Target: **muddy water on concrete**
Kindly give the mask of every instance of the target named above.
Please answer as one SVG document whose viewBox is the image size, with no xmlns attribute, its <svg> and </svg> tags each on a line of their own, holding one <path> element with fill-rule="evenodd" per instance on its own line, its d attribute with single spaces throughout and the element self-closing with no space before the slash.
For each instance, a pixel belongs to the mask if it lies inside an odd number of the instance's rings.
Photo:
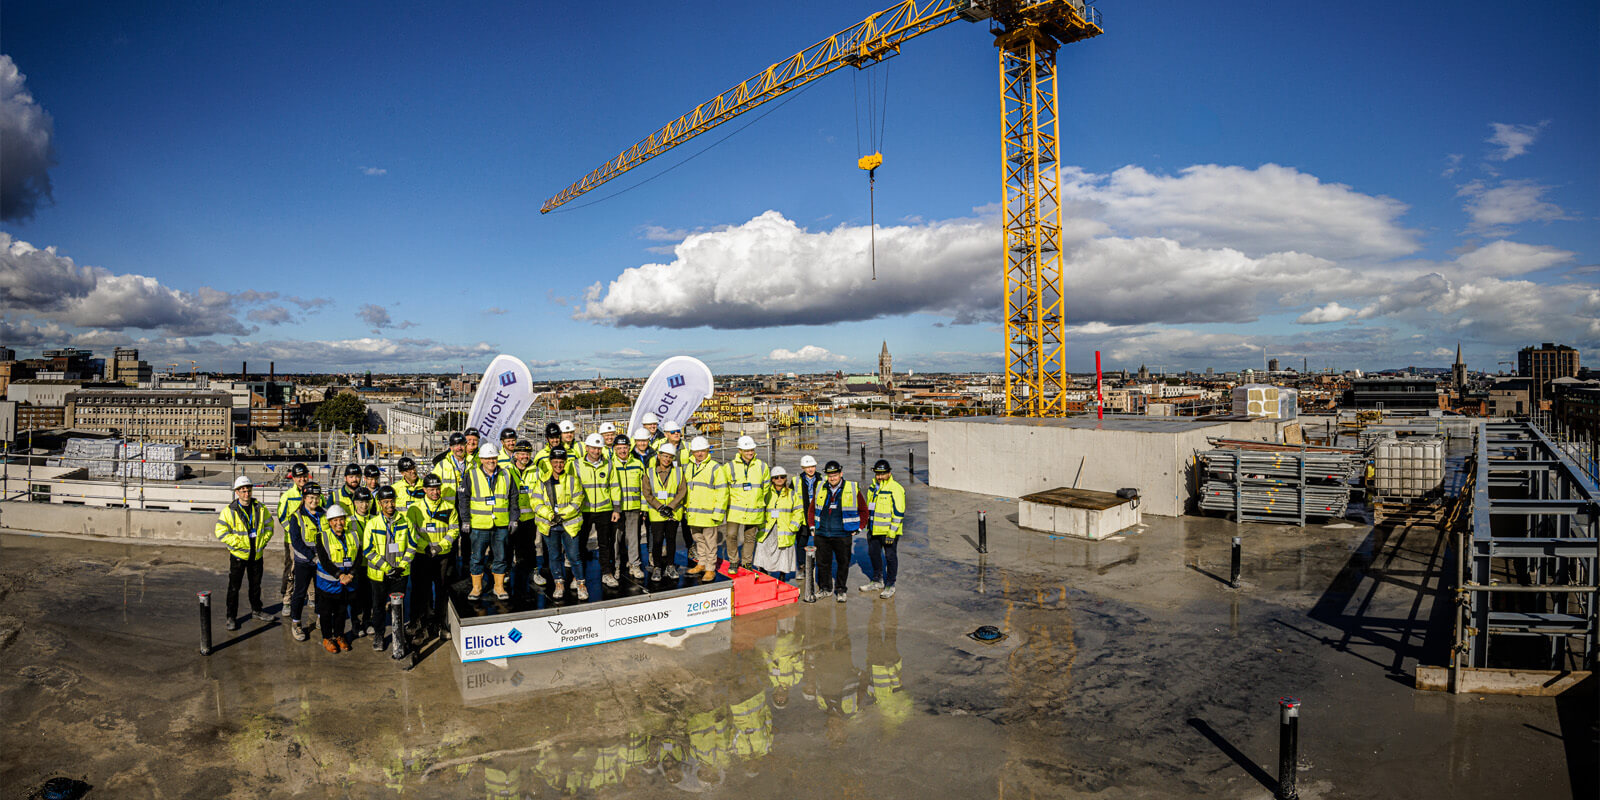
<svg viewBox="0 0 1600 800">
<path fill-rule="evenodd" d="M 448 650 L 433 650 L 408 674 L 359 639 L 353 652 L 336 656 L 291 640 L 282 626 L 252 623 L 209 659 L 198 657 L 194 589 L 210 588 L 221 607 L 222 552 L 0 536 L 0 703 L 4 712 L 0 786 L 25 790 L 56 774 L 80 778 L 107 796 L 664 796 L 695 793 L 732 797 L 1266 797 L 1276 769 L 1276 697 L 1294 693 L 1305 700 L 1300 780 L 1305 797 L 1567 797 L 1582 770 L 1571 770 L 1562 745 L 1588 722 L 1559 715 L 1552 701 L 1417 694 L 1408 674 L 1436 643 L 1431 596 L 1443 549 L 1431 532 L 1374 536 L 1366 527 L 1242 528 L 1208 519 L 1151 520 L 1142 531 L 1096 545 L 1016 531 L 1007 501 L 934 490 L 909 482 L 913 519 L 902 549 L 901 592 L 889 602 L 855 592 L 844 606 L 827 601 L 741 618 L 681 635 L 489 664 L 460 665 Z M 1228 536 L 1247 538 L 1243 587 L 1226 587 Z M 979 560 L 970 542 L 977 509 L 990 510 L 990 556 Z M 1010 634 L 995 646 L 976 643 L 964 635 L 988 623 Z M 844 449 L 823 439 L 813 451 L 823 459 Z"/>
</svg>

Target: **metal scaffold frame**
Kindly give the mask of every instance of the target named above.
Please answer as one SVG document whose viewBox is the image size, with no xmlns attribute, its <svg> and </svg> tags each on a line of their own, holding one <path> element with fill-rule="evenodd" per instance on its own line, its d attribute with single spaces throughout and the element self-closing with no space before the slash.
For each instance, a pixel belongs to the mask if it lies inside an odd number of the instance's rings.
<svg viewBox="0 0 1600 800">
<path fill-rule="evenodd" d="M 1564 673 L 1595 668 L 1600 629 L 1596 576 L 1600 561 L 1600 490 L 1538 426 L 1526 421 L 1482 423 L 1479 428 L 1469 487 L 1471 506 L 1457 532 L 1457 609 L 1450 679 L 1450 691 L 1461 691 L 1463 671 L 1508 667 Z"/>
</svg>

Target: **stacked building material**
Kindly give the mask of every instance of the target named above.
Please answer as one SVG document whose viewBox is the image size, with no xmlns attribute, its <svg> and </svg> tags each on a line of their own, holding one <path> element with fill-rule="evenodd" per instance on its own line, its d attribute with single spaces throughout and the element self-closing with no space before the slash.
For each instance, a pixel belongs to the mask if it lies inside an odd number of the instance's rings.
<svg viewBox="0 0 1600 800">
<path fill-rule="evenodd" d="M 122 440 L 107 439 L 71 438 L 67 440 L 62 457 L 51 461 L 51 465 L 75 469 L 86 468 L 90 477 L 108 477 L 113 476 L 115 463 Z"/>
<path fill-rule="evenodd" d="M 1235 448 L 1220 448 L 1200 453 L 1199 458 L 1205 472 L 1200 507 L 1204 510 L 1232 512 L 1238 520 L 1305 524 L 1307 518 L 1338 518 L 1346 514 L 1352 482 L 1359 476 L 1364 461 L 1357 453 L 1307 450 L 1299 452 L 1268 452 Z"/>
<path fill-rule="evenodd" d="M 176 481 L 182 470 L 183 449 L 181 445 L 160 443 L 146 443 L 124 442 L 121 447 L 120 456 L 121 460 L 116 469 L 116 476 L 136 479 Z"/>
</svg>

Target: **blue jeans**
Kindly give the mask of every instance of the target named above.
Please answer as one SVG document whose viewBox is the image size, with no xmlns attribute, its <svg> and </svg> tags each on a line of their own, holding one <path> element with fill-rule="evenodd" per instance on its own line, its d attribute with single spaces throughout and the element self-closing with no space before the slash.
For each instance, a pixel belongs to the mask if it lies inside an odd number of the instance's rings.
<svg viewBox="0 0 1600 800">
<path fill-rule="evenodd" d="M 476 576 L 484 574 L 485 548 L 491 551 L 489 571 L 494 574 L 505 574 L 507 569 L 506 550 L 508 530 L 505 526 L 489 529 L 472 529 L 470 539 L 471 546 L 470 561 L 470 574 Z"/>
<path fill-rule="evenodd" d="M 568 533 L 565 528 L 559 525 L 552 525 L 546 545 L 547 561 L 553 580 L 559 582 L 564 580 L 565 576 L 563 557 L 573 565 L 573 580 L 583 580 L 584 562 L 581 560 L 578 537 Z"/>
<path fill-rule="evenodd" d="M 868 553 L 871 566 L 871 580 L 883 582 L 886 587 L 893 587 L 896 581 L 898 564 L 897 548 L 899 537 L 876 536 L 868 535 Z M 887 564 L 887 570 L 885 573 L 885 560 Z"/>
</svg>

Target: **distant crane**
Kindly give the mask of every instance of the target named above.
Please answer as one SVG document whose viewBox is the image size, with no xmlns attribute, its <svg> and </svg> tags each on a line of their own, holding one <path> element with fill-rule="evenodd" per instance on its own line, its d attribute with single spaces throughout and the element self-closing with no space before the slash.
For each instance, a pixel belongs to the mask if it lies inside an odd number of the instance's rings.
<svg viewBox="0 0 1600 800">
<path fill-rule="evenodd" d="M 1065 331 L 1056 51 L 1060 46 L 1103 34 L 1099 12 L 1082 0 L 905 0 L 770 66 L 660 128 L 549 199 L 540 208 L 544 214 L 719 125 L 846 66 L 862 69 L 898 54 L 904 42 L 958 20 L 988 20 L 999 54 L 1002 113 L 1001 161 L 1003 177 L 1002 208 L 1005 308 L 1005 397 L 1007 414 L 1043 417 L 1067 415 Z M 859 159 L 858 167 L 869 172 L 869 186 L 883 160 L 879 152 Z"/>
</svg>

